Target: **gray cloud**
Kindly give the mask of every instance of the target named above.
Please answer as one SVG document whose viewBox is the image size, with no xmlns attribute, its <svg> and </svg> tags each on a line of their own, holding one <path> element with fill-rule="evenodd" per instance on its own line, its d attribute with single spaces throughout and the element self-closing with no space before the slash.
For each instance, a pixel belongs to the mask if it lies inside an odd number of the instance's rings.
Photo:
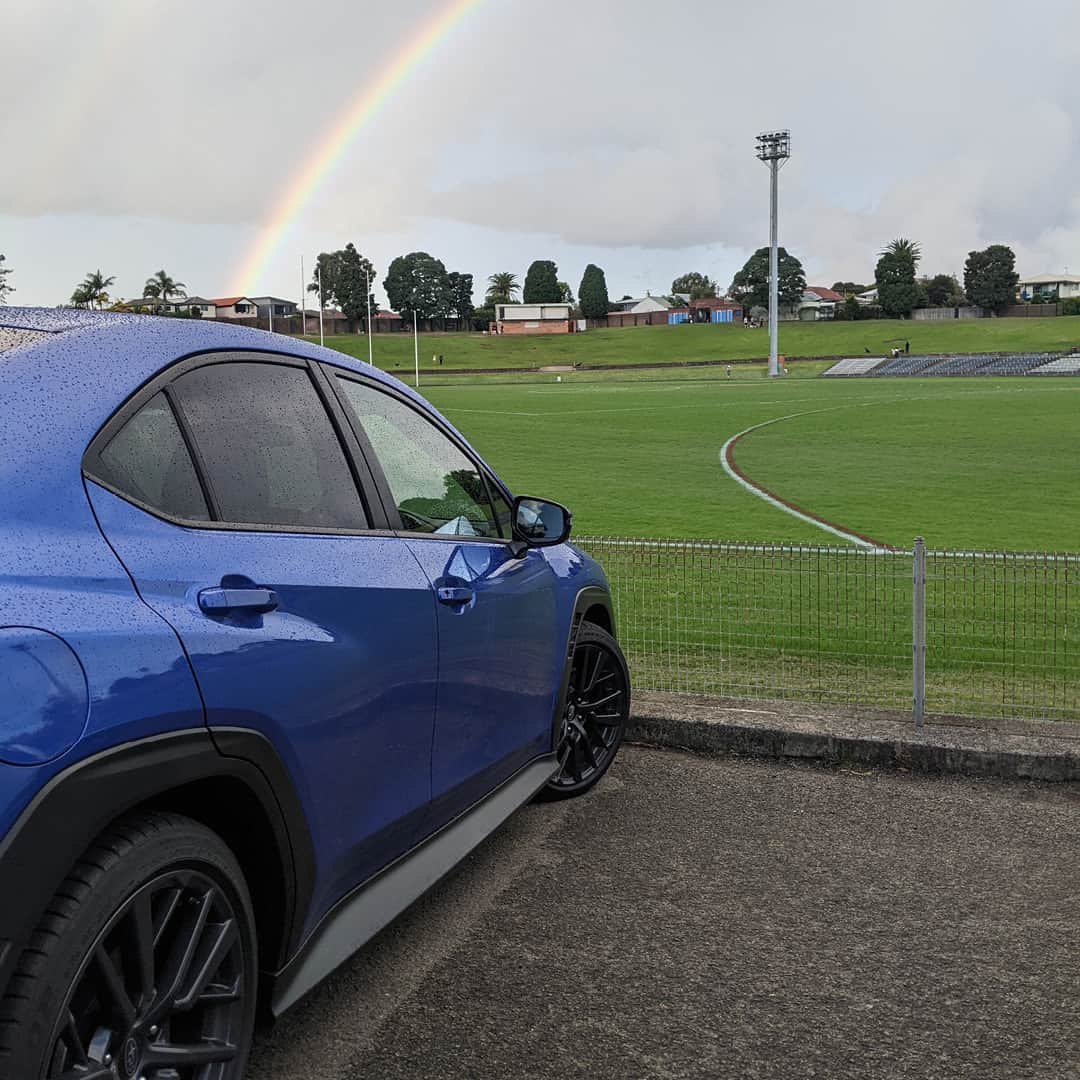
<svg viewBox="0 0 1080 1080">
<path fill-rule="evenodd" d="M 715 4 L 674 13 L 643 0 L 550 0 L 541 10 L 525 0 L 486 0 L 395 95 L 306 207 L 300 225 L 313 233 L 412 237 L 430 221 L 494 229 L 512 238 L 541 235 L 572 247 L 607 252 L 712 247 L 731 263 L 765 240 L 766 174 L 751 152 L 755 132 L 782 123 L 793 130 L 795 156 L 783 174 L 783 241 L 825 277 L 867 277 L 876 251 L 894 234 L 921 239 L 928 269 L 959 270 L 968 249 L 997 241 L 1013 243 L 1026 269 L 1080 268 L 1080 202 L 1072 195 L 1080 163 L 1076 118 L 1080 113 L 1080 5 L 1051 0 L 1039 9 L 1040 33 L 1010 33 L 1017 11 L 1002 0 L 921 0 L 816 13 L 797 0 L 762 0 L 756 5 Z M 393 5 L 325 0 L 315 13 L 278 0 L 186 6 L 134 0 L 88 5 L 65 0 L 8 0 L 0 62 L 11 99 L 0 117 L 0 143 L 9 158 L 0 172 L 0 211 L 16 220 L 56 214 L 252 227 L 265 218 L 336 112 L 443 3 L 432 0 L 401 0 Z"/>
</svg>

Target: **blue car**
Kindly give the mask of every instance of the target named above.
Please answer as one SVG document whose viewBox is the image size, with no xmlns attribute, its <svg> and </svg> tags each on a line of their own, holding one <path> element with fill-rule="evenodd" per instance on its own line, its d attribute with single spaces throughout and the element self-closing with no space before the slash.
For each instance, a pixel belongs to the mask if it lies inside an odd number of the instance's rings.
<svg viewBox="0 0 1080 1080">
<path fill-rule="evenodd" d="M 613 762 L 628 718 L 630 689 L 604 574 L 567 540 L 571 515 L 555 502 L 512 495 L 455 429 L 413 391 L 364 363 L 290 338 L 203 320 L 0 308 L 0 1079 L 5 1080 L 231 1080 L 242 1077 L 257 1013 L 284 1011 L 418 897 L 525 801 L 587 792 Z"/>
</svg>

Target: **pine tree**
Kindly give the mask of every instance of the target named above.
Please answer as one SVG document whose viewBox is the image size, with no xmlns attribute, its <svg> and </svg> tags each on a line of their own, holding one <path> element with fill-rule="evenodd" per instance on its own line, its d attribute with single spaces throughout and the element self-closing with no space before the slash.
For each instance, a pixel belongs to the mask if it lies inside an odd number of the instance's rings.
<svg viewBox="0 0 1080 1080">
<path fill-rule="evenodd" d="M 530 266 L 525 279 L 522 296 L 523 302 L 528 304 L 547 303 L 558 303 L 561 299 L 561 291 L 559 287 L 557 267 L 553 261 L 545 260 L 536 260 Z"/>
<path fill-rule="evenodd" d="M 586 318 L 602 318 L 606 316 L 610 307 L 609 299 L 604 271 L 596 265 L 590 263 L 585 269 L 579 288 L 579 302 L 582 314 Z"/>
</svg>

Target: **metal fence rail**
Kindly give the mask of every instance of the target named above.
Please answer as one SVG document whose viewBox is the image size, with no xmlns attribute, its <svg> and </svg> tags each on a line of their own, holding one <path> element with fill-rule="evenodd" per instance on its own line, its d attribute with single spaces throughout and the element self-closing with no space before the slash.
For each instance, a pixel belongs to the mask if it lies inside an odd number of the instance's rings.
<svg viewBox="0 0 1080 1080">
<path fill-rule="evenodd" d="M 913 553 L 867 550 L 852 547 L 593 538 L 574 541 L 603 564 L 611 583 L 620 633 L 637 685 L 644 689 L 708 694 L 733 699 L 773 699 L 863 706 L 919 713 L 920 691 L 927 715 L 1080 720 L 1080 651 L 1070 639 L 1080 626 L 1080 557 L 1069 555 L 927 551 L 921 576 Z M 917 637 L 920 621 L 925 624 L 925 647 Z M 920 658 L 925 665 L 925 684 L 919 685 Z"/>
</svg>

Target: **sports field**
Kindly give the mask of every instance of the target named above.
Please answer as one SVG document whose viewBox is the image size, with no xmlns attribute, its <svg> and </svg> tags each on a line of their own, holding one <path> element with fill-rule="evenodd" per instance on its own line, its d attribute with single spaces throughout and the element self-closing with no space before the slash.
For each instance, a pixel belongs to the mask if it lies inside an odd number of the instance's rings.
<svg viewBox="0 0 1080 1080">
<path fill-rule="evenodd" d="M 808 377 L 823 365 L 809 365 L 784 379 L 768 380 L 761 366 L 743 368 L 729 381 L 720 371 L 654 372 L 648 378 L 575 374 L 516 383 L 478 381 L 453 385 L 421 383 L 421 389 L 472 441 L 515 491 L 560 499 L 574 509 L 576 534 L 824 543 L 841 542 L 745 492 L 721 469 L 720 449 L 729 437 L 763 421 L 787 418 L 744 436 L 733 451 L 742 472 L 785 500 L 835 524 L 902 549 L 919 534 L 934 548 L 1033 551 L 1080 549 L 1080 378 L 826 380 Z"/>
<path fill-rule="evenodd" d="M 765 329 L 748 330 L 739 325 L 685 325 L 596 330 L 570 335 L 500 336 L 460 333 L 421 335 L 419 342 L 420 369 L 438 370 L 434 357 L 443 355 L 443 369 L 523 369 L 554 365 L 609 366 L 767 358 L 769 337 Z M 1047 351 L 1068 350 L 1080 345 L 1080 317 L 941 320 L 933 322 L 877 320 L 857 322 L 781 323 L 780 353 L 794 357 L 886 355 L 891 347 L 909 342 L 913 353 L 948 352 Z M 414 370 L 414 346 L 412 333 L 384 333 L 373 336 L 374 363 L 399 375 Z M 328 337 L 326 344 L 367 361 L 367 338 L 359 334 Z"/>
</svg>

